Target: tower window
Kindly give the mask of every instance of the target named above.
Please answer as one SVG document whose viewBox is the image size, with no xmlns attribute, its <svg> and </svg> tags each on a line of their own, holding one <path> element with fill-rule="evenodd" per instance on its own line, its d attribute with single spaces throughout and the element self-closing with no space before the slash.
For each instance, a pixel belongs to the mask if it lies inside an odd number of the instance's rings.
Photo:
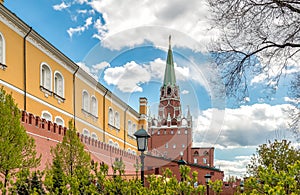
<svg viewBox="0 0 300 195">
<path fill-rule="evenodd" d="M 167 90 L 167 94 L 170 95 L 171 94 L 171 90 L 170 86 Z"/>
</svg>

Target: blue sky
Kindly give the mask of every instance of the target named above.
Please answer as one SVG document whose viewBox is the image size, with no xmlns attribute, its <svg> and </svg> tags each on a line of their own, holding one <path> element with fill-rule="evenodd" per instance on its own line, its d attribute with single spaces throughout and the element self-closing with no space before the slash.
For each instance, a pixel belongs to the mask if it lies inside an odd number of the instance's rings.
<svg viewBox="0 0 300 195">
<path fill-rule="evenodd" d="M 249 76 L 249 96 L 243 101 L 225 98 L 224 92 L 224 86 L 220 77 L 221 70 L 216 69 L 207 52 L 207 47 L 211 40 L 218 37 L 218 30 L 210 30 L 209 13 L 203 1 L 192 0 L 188 3 L 181 0 L 166 1 L 128 0 L 124 1 L 110 0 L 30 0 L 24 1 L 16 0 L 14 1 L 5 1 L 4 5 L 71 59 L 92 75 L 105 86 L 118 95 L 133 108 L 138 109 L 138 97 L 147 97 L 151 111 L 151 116 L 157 115 L 159 92 L 163 76 L 168 45 L 168 36 L 172 34 L 172 44 L 176 69 L 176 76 L 181 92 L 182 109 L 185 114 L 188 104 L 191 109 L 194 121 L 194 146 L 212 146 L 216 147 L 215 158 L 215 165 L 225 171 L 226 175 L 242 176 L 245 172 L 245 167 L 249 160 L 249 156 L 254 153 L 257 146 L 264 143 L 269 139 L 293 138 L 287 130 L 288 118 L 285 111 L 290 107 L 287 91 L 291 73 L 299 70 L 286 71 L 275 93 L 272 93 L 264 81 L 265 75 Z"/>
</svg>

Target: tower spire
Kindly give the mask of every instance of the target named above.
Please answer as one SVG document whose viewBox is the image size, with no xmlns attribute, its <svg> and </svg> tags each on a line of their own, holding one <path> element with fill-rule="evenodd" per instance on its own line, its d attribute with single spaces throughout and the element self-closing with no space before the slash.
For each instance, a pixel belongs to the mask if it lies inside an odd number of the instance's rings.
<svg viewBox="0 0 300 195">
<path fill-rule="evenodd" d="M 169 35 L 169 50 L 171 50 L 171 35 Z"/>
<path fill-rule="evenodd" d="M 169 35 L 169 46 L 167 58 L 165 73 L 164 77 L 164 81 L 163 85 L 165 86 L 170 85 L 175 86 L 176 84 L 175 70 L 174 67 L 173 57 L 171 45 L 171 35 Z"/>
</svg>

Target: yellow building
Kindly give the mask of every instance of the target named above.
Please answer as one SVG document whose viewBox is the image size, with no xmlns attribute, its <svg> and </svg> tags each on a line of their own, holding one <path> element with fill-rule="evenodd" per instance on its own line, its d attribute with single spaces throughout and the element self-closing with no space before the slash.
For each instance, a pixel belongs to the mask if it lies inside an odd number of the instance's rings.
<svg viewBox="0 0 300 195">
<path fill-rule="evenodd" d="M 145 117 L 147 105 L 146 97 L 140 99 L 141 106 L 140 113 L 134 110 L 120 99 L 114 94 L 98 82 L 75 63 L 57 49 L 3 5 L 3 1 L 0 1 L 0 84 L 7 92 L 12 94 L 20 109 L 62 126 L 67 126 L 69 120 L 73 119 L 77 130 L 81 133 L 85 135 L 125 150 L 135 154 L 137 149 L 135 139 L 133 135 L 135 131 L 143 125 L 145 127 L 147 123 Z"/>
</svg>

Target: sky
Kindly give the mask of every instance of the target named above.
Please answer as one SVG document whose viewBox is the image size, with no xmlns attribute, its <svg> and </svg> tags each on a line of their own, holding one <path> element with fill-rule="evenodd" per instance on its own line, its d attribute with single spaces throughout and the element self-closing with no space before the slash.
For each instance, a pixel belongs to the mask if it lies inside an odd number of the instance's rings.
<svg viewBox="0 0 300 195">
<path fill-rule="evenodd" d="M 169 40 L 167 36 L 172 35 L 171 43 L 174 55 L 176 78 L 181 91 L 182 110 L 185 115 L 189 105 L 194 121 L 193 133 L 194 146 L 215 147 L 215 166 L 225 172 L 226 177 L 231 176 L 243 177 L 246 172 L 246 166 L 251 156 L 259 145 L 275 139 L 288 139 L 293 141 L 293 136 L 288 130 L 288 116 L 286 111 L 291 107 L 290 103 L 291 99 L 287 95 L 291 75 L 287 71 L 281 80 L 275 93 L 265 86 L 264 75 L 249 76 L 249 96 L 242 101 L 226 98 L 220 70 L 214 64 L 207 49 L 210 43 L 218 37 L 218 31 L 211 26 L 209 11 L 204 1 L 192 0 L 188 2 L 181 0 L 167 0 L 163 1 L 155 0 L 126 0 L 122 1 L 112 0 L 25 0 L 7 1 L 3 4 L 42 36 L 106 87 L 135 109 L 138 110 L 138 97 L 147 97 L 150 110 L 149 116 L 157 116 L 157 111 L 159 99 L 159 91 L 163 78 Z"/>
</svg>

